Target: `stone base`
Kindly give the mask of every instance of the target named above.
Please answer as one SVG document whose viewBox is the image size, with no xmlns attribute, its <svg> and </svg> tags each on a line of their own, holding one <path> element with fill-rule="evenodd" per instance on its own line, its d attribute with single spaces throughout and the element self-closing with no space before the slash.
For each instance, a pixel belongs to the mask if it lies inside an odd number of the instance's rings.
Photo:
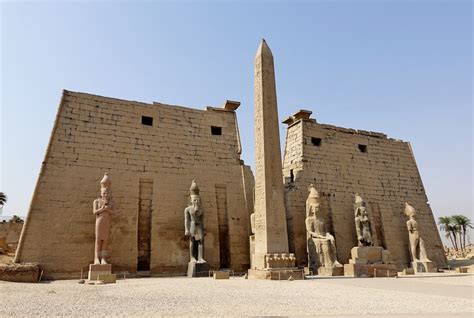
<svg viewBox="0 0 474 318">
<path fill-rule="evenodd" d="M 333 268 L 319 267 L 318 270 L 318 275 L 321 276 L 343 276 L 344 274 L 344 267 L 340 266 L 341 267 L 331 267 Z"/>
<path fill-rule="evenodd" d="M 386 250 L 384 254 L 384 251 L 382 247 L 369 246 L 367 247 L 355 247 L 351 249 L 351 258 L 349 261 L 350 264 L 367 264 L 380 263 L 384 262 L 384 258 L 388 258 L 387 252 Z"/>
<path fill-rule="evenodd" d="M 98 280 L 101 281 L 103 281 L 105 283 L 116 283 L 116 274 L 99 274 L 98 276 Z"/>
<path fill-rule="evenodd" d="M 400 271 L 398 274 L 399 276 L 414 275 L 415 273 L 413 268 L 404 268 L 401 273 Z"/>
<path fill-rule="evenodd" d="M 39 281 L 40 272 L 40 268 L 38 264 L 34 263 L 20 264 L 15 263 L 11 264 L 0 264 L 0 281 L 21 282 L 31 283 L 35 283 Z"/>
<path fill-rule="evenodd" d="M 88 280 L 97 280 L 98 275 L 104 275 L 111 274 L 112 272 L 112 265 L 110 264 L 89 264 Z"/>
<path fill-rule="evenodd" d="M 301 269 L 295 268 L 283 268 L 279 269 L 261 269 L 263 270 L 255 269 L 248 269 L 248 279 L 257 279 L 278 280 L 288 280 L 291 276 L 295 280 L 300 280 L 304 279 L 303 273 Z"/>
<path fill-rule="evenodd" d="M 188 265 L 187 277 L 208 277 L 209 275 L 209 265 L 206 261 L 205 263 L 189 262 Z"/>
<path fill-rule="evenodd" d="M 365 277 L 393 277 L 397 276 L 397 268 L 395 264 L 344 264 L 344 276 L 349 277 L 356 277 L 360 278 Z"/>
<path fill-rule="evenodd" d="M 229 279 L 230 276 L 229 271 L 217 271 L 213 273 L 213 278 L 216 279 Z"/>
<path fill-rule="evenodd" d="M 437 268 L 433 262 L 429 261 L 428 262 L 416 261 L 417 262 L 412 262 L 412 268 L 414 269 L 415 275 L 416 273 L 431 272 L 437 272 Z"/>
</svg>

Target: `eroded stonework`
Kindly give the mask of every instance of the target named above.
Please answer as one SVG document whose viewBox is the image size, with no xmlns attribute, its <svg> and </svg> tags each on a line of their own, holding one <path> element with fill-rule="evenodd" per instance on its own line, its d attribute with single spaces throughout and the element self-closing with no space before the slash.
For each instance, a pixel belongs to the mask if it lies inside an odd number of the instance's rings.
<svg viewBox="0 0 474 318">
<path fill-rule="evenodd" d="M 207 247 L 203 256 L 212 269 L 231 268 L 236 271 L 249 269 L 249 218 L 253 187 L 252 172 L 240 159 L 241 148 L 235 110 L 239 102 L 227 101 L 222 108 L 208 107 L 202 110 L 158 103 L 149 104 L 68 91 L 64 91 L 48 147 L 16 254 L 16 262 L 39 262 L 46 278 L 79 277 L 82 268 L 85 273 L 94 259 L 94 219 L 91 215 L 91 204 L 98 195 L 97 185 L 106 171 L 114 178 L 114 213 L 108 249 L 114 272 L 125 272 L 149 271 L 152 275 L 185 274 L 189 260 L 189 239 L 183 233 L 184 216 L 183 212 L 188 202 L 190 180 L 199 180 L 201 201 L 206 208 L 205 226 Z"/>
<path fill-rule="evenodd" d="M 409 243 L 407 232 L 406 219 L 403 213 L 405 202 L 409 202 L 416 208 L 418 220 L 423 226 L 423 231 L 427 256 L 439 267 L 445 267 L 447 264 L 438 230 L 431 210 L 411 148 L 409 143 L 389 138 L 381 133 L 350 129 L 317 123 L 315 119 L 310 118 L 311 111 L 300 111 L 284 121 L 288 126 L 285 145 L 283 172 L 286 182 L 286 196 L 288 231 L 290 252 L 295 254 L 298 266 L 307 266 L 305 216 L 305 205 L 308 184 L 312 183 L 318 186 L 321 208 L 328 232 L 333 233 L 337 247 L 337 259 L 344 264 L 348 264 L 352 248 L 359 245 L 358 238 L 354 224 L 354 193 L 358 193 L 364 198 L 367 208 L 370 212 L 370 224 L 372 232 L 372 244 L 390 251 L 392 260 L 400 270 L 408 266 L 410 262 Z"/>
</svg>

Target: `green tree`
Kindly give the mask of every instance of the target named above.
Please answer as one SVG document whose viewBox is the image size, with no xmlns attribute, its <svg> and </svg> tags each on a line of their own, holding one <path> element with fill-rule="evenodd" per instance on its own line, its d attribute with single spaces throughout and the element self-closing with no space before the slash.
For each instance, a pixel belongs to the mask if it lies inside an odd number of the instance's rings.
<svg viewBox="0 0 474 318">
<path fill-rule="evenodd" d="M 23 221 L 20 216 L 16 215 L 12 215 L 14 216 L 8 221 L 18 223 L 24 222 Z"/>
<path fill-rule="evenodd" d="M 448 216 L 443 216 L 438 218 L 438 222 L 440 230 L 444 231 L 446 233 L 445 237 L 450 239 L 451 242 L 453 247 L 457 250 L 457 245 L 455 239 L 456 236 L 454 232 L 455 232 L 455 225 L 454 225 L 452 217 Z"/>
<path fill-rule="evenodd" d="M 0 205 L 2 208 L 4 204 L 5 205 L 7 201 L 7 196 L 2 192 L 0 192 Z"/>
<path fill-rule="evenodd" d="M 459 239 L 461 247 L 461 248 L 464 252 L 465 250 L 466 245 L 465 244 L 467 232 L 469 228 L 473 229 L 473 224 L 472 224 L 470 219 L 467 217 L 463 215 L 454 215 L 451 217 L 453 220 L 453 222 L 456 226 L 459 232 Z"/>
</svg>

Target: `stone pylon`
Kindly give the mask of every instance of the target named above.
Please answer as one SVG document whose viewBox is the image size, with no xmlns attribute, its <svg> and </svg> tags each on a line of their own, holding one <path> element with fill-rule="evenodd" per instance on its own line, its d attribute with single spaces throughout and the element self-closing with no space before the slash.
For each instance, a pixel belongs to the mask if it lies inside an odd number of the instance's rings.
<svg viewBox="0 0 474 318">
<path fill-rule="evenodd" d="M 265 40 L 262 40 L 255 56 L 254 77 L 255 142 L 256 165 L 255 186 L 255 218 L 254 222 L 255 232 L 255 251 L 252 257 L 252 268 L 249 272 L 249 277 L 258 278 L 269 278 L 282 277 L 282 273 L 288 273 L 295 278 L 295 274 L 290 272 L 294 269 L 295 260 L 294 255 L 289 253 L 283 183 L 277 102 L 273 55 Z"/>
</svg>

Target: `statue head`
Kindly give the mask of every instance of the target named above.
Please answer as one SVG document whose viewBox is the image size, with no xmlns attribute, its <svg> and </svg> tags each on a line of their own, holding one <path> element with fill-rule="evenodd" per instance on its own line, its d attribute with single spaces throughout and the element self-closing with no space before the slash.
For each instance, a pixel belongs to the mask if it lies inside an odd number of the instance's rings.
<svg viewBox="0 0 474 318">
<path fill-rule="evenodd" d="M 307 200 L 307 207 L 306 216 L 309 217 L 315 216 L 315 215 L 317 211 L 318 213 L 320 204 L 319 199 L 319 194 L 312 183 L 311 183 L 308 189 L 309 193 Z"/>
<path fill-rule="evenodd" d="M 404 211 L 405 215 L 406 215 L 411 218 L 411 217 L 415 217 L 416 213 L 416 211 L 412 206 L 405 202 L 405 209 Z"/>
<path fill-rule="evenodd" d="M 366 205 L 362 197 L 357 193 L 355 195 L 355 201 L 354 205 L 355 211 L 355 216 L 362 216 L 367 215 L 367 212 Z"/>
<path fill-rule="evenodd" d="M 197 209 L 199 209 L 201 202 L 199 192 L 200 191 L 195 180 L 192 180 L 192 183 L 190 189 L 190 204 L 196 208 Z"/>
</svg>

